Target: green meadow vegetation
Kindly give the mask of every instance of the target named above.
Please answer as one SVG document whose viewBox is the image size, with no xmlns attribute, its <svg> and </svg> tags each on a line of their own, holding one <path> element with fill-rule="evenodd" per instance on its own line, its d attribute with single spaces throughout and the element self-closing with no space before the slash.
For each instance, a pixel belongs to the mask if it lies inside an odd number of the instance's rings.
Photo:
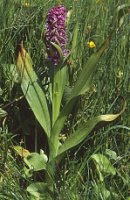
<svg viewBox="0 0 130 200">
<path fill-rule="evenodd" d="M 0 200 L 95 200 L 130 200 L 130 24 L 130 0 L 124 0 L 10 0 L 1 0 L 0 3 Z M 68 10 L 66 21 L 66 32 L 68 39 L 66 47 L 69 52 L 68 56 L 64 58 L 60 42 L 56 44 L 50 41 L 52 51 L 57 51 L 60 58 L 60 63 L 56 66 L 48 61 L 48 57 L 46 47 L 46 26 L 47 14 L 49 10 L 58 5 L 64 6 Z"/>
</svg>

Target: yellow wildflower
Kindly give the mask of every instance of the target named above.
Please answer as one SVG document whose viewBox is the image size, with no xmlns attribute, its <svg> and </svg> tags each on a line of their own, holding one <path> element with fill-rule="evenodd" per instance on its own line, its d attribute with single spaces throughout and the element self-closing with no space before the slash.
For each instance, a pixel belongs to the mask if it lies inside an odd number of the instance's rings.
<svg viewBox="0 0 130 200">
<path fill-rule="evenodd" d="M 30 0 L 24 0 L 24 6 L 26 7 L 30 7 Z"/>
<path fill-rule="evenodd" d="M 88 47 L 91 48 L 95 48 L 96 46 L 96 44 L 92 41 L 88 41 L 90 42 L 87 42 Z"/>
<path fill-rule="evenodd" d="M 119 70 L 116 72 L 116 77 L 120 79 L 122 78 L 124 74 L 123 75 L 123 71 Z"/>
<path fill-rule="evenodd" d="M 25 6 L 28 7 L 30 6 L 29 2 L 25 2 Z"/>
</svg>

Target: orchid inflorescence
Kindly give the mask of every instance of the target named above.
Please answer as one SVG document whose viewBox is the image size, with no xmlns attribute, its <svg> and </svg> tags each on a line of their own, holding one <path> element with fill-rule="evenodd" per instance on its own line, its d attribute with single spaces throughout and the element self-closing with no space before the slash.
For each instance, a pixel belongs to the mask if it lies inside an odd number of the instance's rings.
<svg viewBox="0 0 130 200">
<path fill-rule="evenodd" d="M 60 6 L 53 7 L 48 13 L 47 16 L 46 27 L 45 34 L 46 46 L 47 50 L 48 58 L 54 65 L 58 65 L 60 61 L 60 56 L 58 50 L 51 44 L 53 43 L 57 45 L 61 48 L 64 59 L 68 54 L 68 50 L 66 49 L 67 39 L 68 41 L 66 30 L 66 26 L 65 26 L 67 14 L 67 10 L 64 6 L 60 5 Z"/>
</svg>

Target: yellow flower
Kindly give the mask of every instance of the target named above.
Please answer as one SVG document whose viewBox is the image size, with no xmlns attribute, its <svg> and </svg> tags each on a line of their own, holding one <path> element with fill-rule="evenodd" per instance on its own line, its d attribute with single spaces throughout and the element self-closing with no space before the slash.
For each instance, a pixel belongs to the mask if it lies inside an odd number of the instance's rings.
<svg viewBox="0 0 130 200">
<path fill-rule="evenodd" d="M 95 48 L 96 46 L 96 44 L 92 41 L 88 41 L 90 42 L 87 42 L 88 47 L 91 48 Z"/>
<path fill-rule="evenodd" d="M 26 7 L 30 7 L 30 0 L 24 0 L 24 6 Z"/>
<path fill-rule="evenodd" d="M 29 2 L 25 2 L 25 6 L 28 7 L 30 6 Z"/>
</svg>

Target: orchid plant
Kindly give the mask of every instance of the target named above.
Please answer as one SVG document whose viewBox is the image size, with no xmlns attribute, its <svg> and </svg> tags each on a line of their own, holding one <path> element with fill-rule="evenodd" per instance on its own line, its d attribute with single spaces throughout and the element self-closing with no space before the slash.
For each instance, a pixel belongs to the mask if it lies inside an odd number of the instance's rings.
<svg viewBox="0 0 130 200">
<path fill-rule="evenodd" d="M 93 129 L 99 122 L 104 121 L 109 122 L 114 120 L 121 115 L 124 110 L 124 108 L 117 114 L 109 114 L 97 116 L 94 117 L 87 122 L 82 124 L 76 131 L 69 135 L 62 144 L 59 137 L 64 127 L 65 122 L 67 118 L 71 112 L 79 96 L 84 94 L 89 90 L 91 79 L 97 67 L 96 63 L 97 64 L 100 58 L 108 47 L 110 42 L 113 30 L 107 37 L 98 50 L 91 55 L 87 62 L 84 66 L 74 86 L 71 90 L 70 94 L 65 104 L 62 104 L 63 95 L 66 87 L 69 83 L 69 76 L 67 63 L 66 61 L 71 54 L 67 48 L 68 35 L 67 34 L 67 26 L 66 22 L 67 14 L 67 10 L 64 6 L 60 5 L 53 8 L 48 12 L 45 31 L 45 41 L 46 49 L 48 57 L 48 61 L 50 80 L 49 85 L 48 94 L 45 94 L 42 88 L 38 82 L 38 78 L 33 68 L 32 63 L 30 56 L 24 48 L 22 43 L 20 46 L 17 59 L 17 70 L 21 79 L 21 87 L 26 99 L 28 102 L 37 120 L 41 126 L 47 138 L 49 149 L 49 155 L 46 155 L 43 150 L 39 154 L 35 152 L 35 153 L 26 152 L 26 156 L 24 156 L 24 160 L 28 168 L 25 168 L 25 174 L 29 176 L 33 171 L 45 170 L 46 174 L 45 183 L 38 182 L 30 185 L 27 189 L 28 192 L 37 197 L 37 195 L 41 195 L 44 200 L 45 196 L 44 189 L 49 188 L 52 193 L 54 185 L 56 166 L 63 157 L 66 152 L 67 151 L 82 142 Z M 36 193 L 36 189 L 39 189 L 42 188 L 42 194 Z M 79 30 L 77 29 L 75 32 Z"/>
</svg>

